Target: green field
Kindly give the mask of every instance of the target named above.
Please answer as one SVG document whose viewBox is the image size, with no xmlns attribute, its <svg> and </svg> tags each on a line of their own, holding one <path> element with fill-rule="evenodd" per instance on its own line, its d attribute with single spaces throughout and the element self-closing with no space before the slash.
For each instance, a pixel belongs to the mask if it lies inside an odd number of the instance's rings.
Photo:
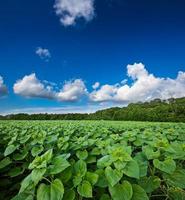
<svg viewBox="0 0 185 200">
<path fill-rule="evenodd" d="M 35 199 L 40 200 L 80 200 L 84 199 L 105 200 L 137 200 L 158 199 L 185 200 L 185 124 L 181 123 L 163 123 L 129 122 L 95 121 L 0 121 L 0 199 L 5 200 L 31 200 Z"/>
</svg>

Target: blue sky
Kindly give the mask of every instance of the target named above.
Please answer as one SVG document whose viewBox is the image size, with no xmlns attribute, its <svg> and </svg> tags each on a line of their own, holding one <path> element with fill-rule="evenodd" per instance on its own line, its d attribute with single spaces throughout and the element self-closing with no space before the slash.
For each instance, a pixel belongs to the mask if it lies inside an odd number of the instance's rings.
<svg viewBox="0 0 185 200">
<path fill-rule="evenodd" d="M 51 0 L 23 1 L 1 0 L 0 5 L 0 104 L 0 114 L 23 112 L 60 112 L 90 112 L 99 109 L 112 106 L 124 106 L 131 102 L 151 100 L 157 98 L 181 97 L 185 95 L 185 11 L 185 0 L 179 0 L 101 0 Z"/>
</svg>

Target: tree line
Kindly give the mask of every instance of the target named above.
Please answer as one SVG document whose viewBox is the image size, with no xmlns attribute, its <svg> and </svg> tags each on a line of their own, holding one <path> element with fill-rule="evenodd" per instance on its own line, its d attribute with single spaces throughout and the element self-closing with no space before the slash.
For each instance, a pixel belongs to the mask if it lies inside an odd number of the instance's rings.
<svg viewBox="0 0 185 200">
<path fill-rule="evenodd" d="M 121 108 L 119 107 L 115 107 L 98 111 L 94 113 L 87 114 L 87 113 L 82 114 L 78 113 L 60 114 L 47 114 L 49 113 L 41 114 L 27 114 L 23 113 L 17 114 L 13 114 L 4 116 L 0 116 L 0 120 L 110 120 L 133 121 L 152 121 L 157 122 L 155 121 L 162 122 L 185 122 L 185 97 L 183 98 L 173 98 L 166 100 L 155 99 L 149 102 L 144 102 L 132 103 L 125 107 Z"/>
</svg>

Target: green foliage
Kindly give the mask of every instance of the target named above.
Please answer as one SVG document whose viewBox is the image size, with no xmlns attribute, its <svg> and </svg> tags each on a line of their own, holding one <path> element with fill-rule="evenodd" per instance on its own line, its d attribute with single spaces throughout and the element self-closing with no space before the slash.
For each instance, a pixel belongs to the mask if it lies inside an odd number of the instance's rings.
<svg viewBox="0 0 185 200">
<path fill-rule="evenodd" d="M 1 169 L 7 166 L 12 163 L 11 159 L 9 157 L 5 157 L 4 159 L 0 161 L 0 169 Z"/>
<path fill-rule="evenodd" d="M 171 159 L 166 159 L 163 161 L 159 161 L 158 159 L 154 159 L 153 161 L 154 167 L 155 167 L 160 170 L 169 174 L 171 174 L 175 171 L 176 167 L 176 165 L 175 161 L 174 161 Z"/>
<path fill-rule="evenodd" d="M 79 183 L 77 190 L 79 194 L 83 197 L 87 198 L 91 198 L 92 196 L 92 187 L 90 183 L 90 182 L 84 180 L 80 185 Z"/>
<path fill-rule="evenodd" d="M 138 185 L 134 184 L 132 185 L 133 191 L 133 193 L 132 200 L 148 200 L 149 199 L 147 195 L 145 190 L 141 187 Z"/>
<path fill-rule="evenodd" d="M 133 194 L 132 185 L 127 181 L 123 181 L 123 183 L 122 184 L 118 184 L 113 187 L 110 186 L 109 189 L 111 196 L 113 200 L 131 200 Z"/>
<path fill-rule="evenodd" d="M 170 98 L 172 99 L 164 100 L 156 99 L 149 102 L 144 102 L 132 103 L 127 106 L 122 108 L 118 107 L 115 107 L 103 110 L 98 111 L 94 113 L 88 114 L 75 113 L 63 114 L 25 114 L 19 113 L 21 114 L 15 114 L 4 116 L 0 116 L 0 120 L 57 120 L 111 120 L 136 121 L 169 122 L 185 122 L 185 98 Z M 51 142 L 56 141 L 57 137 L 48 136 L 47 140 Z M 59 141 L 59 147 L 66 149 L 69 144 L 65 142 L 62 146 Z M 26 137 L 25 140 L 22 140 L 23 144 L 27 139 Z M 140 141 L 138 139 L 135 144 Z"/>
<path fill-rule="evenodd" d="M 0 141 L 0 189 L 1 195 L 0 199 L 7 200 L 76 200 L 89 198 L 103 200 L 138 200 L 159 199 L 180 200 L 184 199 L 185 179 L 185 124 L 181 123 L 156 123 L 96 121 L 67 121 L 63 122 L 55 121 L 50 122 L 48 121 L 23 121 L 2 121 L 0 125 L 0 131 L 2 138 Z"/>
</svg>

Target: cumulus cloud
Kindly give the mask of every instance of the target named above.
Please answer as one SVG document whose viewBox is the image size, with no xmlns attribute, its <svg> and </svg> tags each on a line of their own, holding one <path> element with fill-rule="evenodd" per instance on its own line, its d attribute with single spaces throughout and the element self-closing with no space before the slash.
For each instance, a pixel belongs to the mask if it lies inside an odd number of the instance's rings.
<svg viewBox="0 0 185 200">
<path fill-rule="evenodd" d="M 77 79 L 73 81 L 66 82 L 62 89 L 57 95 L 58 100 L 61 101 L 76 101 L 78 100 L 83 96 L 87 94 L 87 90 L 85 85 L 83 81 L 84 80 L 78 79 Z"/>
<path fill-rule="evenodd" d="M 95 82 L 92 86 L 92 87 L 95 91 L 98 87 L 99 89 L 100 83 L 99 82 Z"/>
<path fill-rule="evenodd" d="M 54 6 L 56 14 L 60 17 L 60 22 L 65 26 L 70 26 L 75 24 L 77 19 L 82 18 L 86 21 L 90 21 L 94 16 L 94 0 L 56 0 Z"/>
<path fill-rule="evenodd" d="M 84 83 L 81 79 L 77 79 L 73 81 L 69 81 L 65 83 L 60 91 L 57 91 L 53 88 L 57 88 L 55 83 L 52 83 L 46 80 L 42 81 L 39 80 L 34 73 L 29 75 L 24 76 L 21 80 L 19 80 L 15 83 L 13 87 L 14 91 L 15 94 L 20 95 L 24 97 L 31 98 L 38 98 L 51 99 L 55 100 L 68 102 L 69 101 L 76 101 L 80 100 L 81 97 L 87 93 L 87 91 L 86 87 Z"/>
<path fill-rule="evenodd" d="M 39 80 L 37 78 L 35 74 L 35 73 L 28 75 L 27 75 L 23 77 L 24 78 L 19 80 L 13 85 L 14 93 L 25 97 L 32 98 L 34 97 L 39 98 L 44 98 L 53 99 L 54 97 L 54 93 L 52 92 L 52 88 L 50 86 L 46 86 Z"/>
<path fill-rule="evenodd" d="M 164 99 L 173 98 L 171 97 L 177 98 L 185 96 L 185 72 L 179 72 L 176 79 L 156 77 L 148 72 L 145 67 L 142 63 L 135 63 L 135 64 L 127 66 L 127 76 L 134 82 L 130 85 L 126 84 L 123 81 L 121 84 L 109 85 L 105 85 L 101 86 L 99 90 L 95 90 L 89 95 L 91 100 L 95 102 L 103 102 L 108 101 L 126 103 L 142 101 L 147 101 L 152 100 L 156 98 Z"/>
<path fill-rule="evenodd" d="M 5 86 L 3 78 L 4 77 L 0 76 L 0 98 L 7 95 L 8 91 L 6 85 Z"/>
<path fill-rule="evenodd" d="M 51 55 L 48 49 L 40 47 L 37 47 L 35 53 L 42 59 L 48 61 L 51 57 Z"/>
<path fill-rule="evenodd" d="M 84 96 L 89 97 L 90 102 L 96 102 L 113 104 L 120 105 L 125 105 L 132 102 L 145 101 L 149 101 L 157 98 L 164 99 L 185 97 L 185 72 L 180 71 L 175 79 L 169 78 L 157 77 L 153 74 L 149 73 L 145 67 L 142 63 L 135 63 L 135 64 L 127 66 L 127 76 L 131 81 L 127 82 L 127 80 L 122 81 L 113 85 L 107 84 L 100 86 L 100 82 L 96 82 L 93 86 L 93 92 L 88 92 L 85 84 L 83 80 L 77 79 L 65 82 L 62 87 L 58 87 L 56 83 L 53 83 L 45 80 L 41 81 L 37 78 L 35 74 L 28 75 L 17 81 L 14 85 L 14 93 L 25 97 L 32 98 L 39 98 L 52 99 L 57 101 L 66 102 L 73 102 L 81 100 Z M 3 79 L 1 77 L 0 82 L 0 88 L 6 88 L 3 83 Z"/>
</svg>

